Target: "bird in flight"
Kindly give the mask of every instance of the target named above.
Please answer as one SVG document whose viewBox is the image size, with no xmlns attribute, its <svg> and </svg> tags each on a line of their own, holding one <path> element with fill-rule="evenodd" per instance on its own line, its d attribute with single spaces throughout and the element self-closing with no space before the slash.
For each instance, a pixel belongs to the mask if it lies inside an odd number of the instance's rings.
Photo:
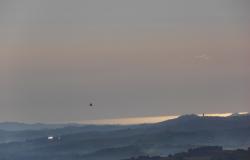
<svg viewBox="0 0 250 160">
<path fill-rule="evenodd" d="M 93 103 L 89 103 L 89 107 L 93 107 L 94 106 Z"/>
</svg>

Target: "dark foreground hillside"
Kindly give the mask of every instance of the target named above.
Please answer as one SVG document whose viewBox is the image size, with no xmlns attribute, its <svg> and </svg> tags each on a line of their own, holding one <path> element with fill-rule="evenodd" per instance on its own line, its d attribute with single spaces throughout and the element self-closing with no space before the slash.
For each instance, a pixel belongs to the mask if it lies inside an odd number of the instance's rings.
<svg viewBox="0 0 250 160">
<path fill-rule="evenodd" d="M 250 148 L 248 148 L 248 150 L 239 149 L 237 150 L 223 150 L 223 148 L 218 146 L 205 146 L 207 147 L 202 147 L 194 149 L 190 149 L 186 152 L 176 153 L 177 154 L 167 156 L 167 157 L 155 156 L 149 157 L 151 156 L 144 156 L 134 157 L 124 160 L 250 160 Z"/>
</svg>

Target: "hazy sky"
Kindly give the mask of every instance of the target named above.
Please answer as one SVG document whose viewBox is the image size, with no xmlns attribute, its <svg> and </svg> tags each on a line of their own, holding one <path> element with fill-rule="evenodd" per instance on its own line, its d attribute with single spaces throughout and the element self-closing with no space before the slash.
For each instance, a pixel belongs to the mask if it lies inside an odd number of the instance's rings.
<svg viewBox="0 0 250 160">
<path fill-rule="evenodd" d="M 250 0 L 245 0 L 0 0 L 0 121 L 51 122 L 79 121 L 95 119 L 105 119 L 143 116 L 174 115 L 189 113 L 204 113 L 250 111 Z M 88 107 L 89 101 L 97 105 L 93 108 Z"/>
</svg>

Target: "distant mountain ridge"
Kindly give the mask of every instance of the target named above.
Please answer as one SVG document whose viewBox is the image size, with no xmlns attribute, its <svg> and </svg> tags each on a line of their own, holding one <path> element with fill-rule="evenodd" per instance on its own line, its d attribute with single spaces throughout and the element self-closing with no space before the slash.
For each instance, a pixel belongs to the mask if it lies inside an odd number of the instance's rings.
<svg viewBox="0 0 250 160">
<path fill-rule="evenodd" d="M 200 116 L 193 114 L 189 115 L 184 115 L 179 117 L 175 119 L 165 121 L 158 123 L 153 126 L 158 127 L 165 127 L 169 129 L 170 130 L 209 130 L 214 129 L 212 130 L 228 129 L 245 127 L 249 127 L 250 125 L 250 116 L 249 114 L 245 114 L 234 116 L 221 117 L 205 116 Z"/>
<path fill-rule="evenodd" d="M 80 126 L 80 124 L 73 123 L 65 124 L 52 124 L 36 123 L 28 124 L 30 123 L 13 122 L 0 122 L 0 130 L 11 131 L 17 131 L 30 130 L 34 130 L 49 129 L 62 128 L 68 126 Z"/>
<path fill-rule="evenodd" d="M 73 123 L 53 123 L 49 124 L 45 123 L 33 123 L 15 122 L 0 122 L 0 130 L 11 131 L 17 131 L 32 130 L 51 129 L 62 128 L 71 126 L 75 127 L 90 126 L 116 126 L 120 124 L 83 124 L 75 122 Z M 195 114 L 186 114 L 188 115 L 183 115 L 173 119 L 167 120 L 162 122 L 154 123 L 157 124 L 162 124 L 167 123 L 171 121 L 182 120 L 184 120 L 198 119 L 202 117 Z M 250 115 L 248 114 L 250 113 L 246 114 L 247 112 L 244 114 L 238 113 L 234 113 L 230 116 L 224 118 L 235 117 L 242 117 Z M 223 117 L 209 116 L 205 116 L 206 119 L 223 119 Z M 128 125 L 131 126 L 137 126 L 142 124 L 131 124 L 133 125 Z M 146 123 L 145 123 L 146 125 L 148 124 Z"/>
</svg>

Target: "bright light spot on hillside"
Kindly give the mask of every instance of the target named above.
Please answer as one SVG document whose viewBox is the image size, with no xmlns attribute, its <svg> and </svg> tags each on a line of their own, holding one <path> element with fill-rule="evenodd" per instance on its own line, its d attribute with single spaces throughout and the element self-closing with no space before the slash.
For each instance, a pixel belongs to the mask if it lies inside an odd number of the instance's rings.
<svg viewBox="0 0 250 160">
<path fill-rule="evenodd" d="M 48 136 L 48 140 L 53 140 L 55 138 L 52 136 Z"/>
</svg>

